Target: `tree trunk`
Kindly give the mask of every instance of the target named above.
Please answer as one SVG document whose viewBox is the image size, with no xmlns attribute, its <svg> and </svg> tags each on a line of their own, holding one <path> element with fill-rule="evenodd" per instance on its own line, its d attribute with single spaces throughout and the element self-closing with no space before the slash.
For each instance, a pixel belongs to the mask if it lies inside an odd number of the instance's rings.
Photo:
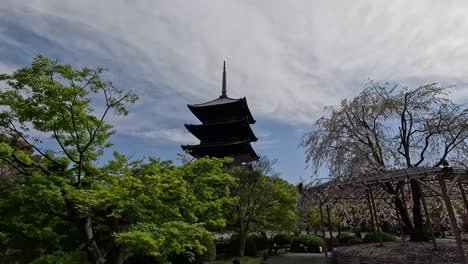
<svg viewBox="0 0 468 264">
<path fill-rule="evenodd" d="M 245 255 L 245 246 L 246 236 L 245 232 L 240 232 L 239 237 L 240 242 L 239 251 L 239 256 L 242 257 Z"/>
<path fill-rule="evenodd" d="M 325 259 L 327 259 L 328 255 L 327 243 L 325 229 L 323 215 L 323 208 L 321 202 L 319 206 L 320 216 L 321 226 L 323 239 L 324 251 L 325 255 Z"/>
<path fill-rule="evenodd" d="M 86 250 L 88 257 L 89 261 L 93 264 L 96 264 L 105 263 L 105 260 L 101 253 L 101 252 L 94 238 L 92 227 L 91 218 L 89 215 L 86 219 L 83 219 L 82 224 L 82 232 L 84 240 L 84 249 Z"/>
<path fill-rule="evenodd" d="M 414 225 L 414 233 L 412 237 L 410 234 L 410 240 L 413 241 L 424 241 L 428 240 L 424 233 L 424 223 L 422 213 L 421 202 L 421 198 L 422 194 L 418 182 L 414 180 L 410 180 L 410 185 L 412 194 L 413 202 L 413 209 L 412 209 Z"/>
<path fill-rule="evenodd" d="M 331 211 L 328 205 L 326 205 L 327 216 L 328 224 L 329 233 L 331 240 L 333 237 L 333 230 L 331 220 Z"/>
<path fill-rule="evenodd" d="M 403 202 L 400 198 L 396 196 L 394 199 L 394 203 L 401 218 L 401 219 L 403 226 L 404 232 L 410 235 L 410 238 L 414 237 L 414 232 L 415 232 L 410 219 L 409 214 L 406 207 L 403 203 Z"/>
</svg>

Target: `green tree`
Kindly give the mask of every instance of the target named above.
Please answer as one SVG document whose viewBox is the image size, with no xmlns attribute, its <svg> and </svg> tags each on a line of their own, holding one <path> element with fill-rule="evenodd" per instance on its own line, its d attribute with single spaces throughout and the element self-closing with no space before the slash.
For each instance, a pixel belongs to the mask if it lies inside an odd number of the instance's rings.
<svg viewBox="0 0 468 264">
<path fill-rule="evenodd" d="M 267 172 L 265 165 L 270 166 L 271 162 L 262 162 L 263 157 L 259 163 L 251 165 L 231 167 L 230 172 L 237 180 L 236 184 L 233 188 L 233 194 L 236 198 L 237 202 L 233 210 L 233 230 L 239 234 L 240 244 L 240 256 L 243 256 L 245 252 L 245 241 L 248 234 L 253 231 L 287 232 L 296 230 L 296 219 L 294 211 L 297 201 L 297 190 L 294 186 L 279 178 L 262 174 L 262 172 Z"/>
<path fill-rule="evenodd" d="M 110 113 L 127 115 L 125 104 L 134 102 L 137 98 L 133 93 L 125 92 L 102 78 L 103 69 L 74 69 L 69 65 L 63 65 L 39 55 L 34 60 L 31 67 L 21 69 L 10 75 L 0 75 L 0 80 L 6 83 L 0 93 L 0 131 L 2 135 L 0 142 L 0 159 L 22 177 L 15 177 L 15 181 L 0 189 L 0 257 L 21 262 L 70 262 L 72 258 L 79 262 L 84 258 L 93 263 L 123 263 L 129 255 L 146 255 L 164 258 L 171 254 L 185 254 L 191 259 L 208 251 L 201 241 L 211 240 L 212 236 L 205 227 L 225 224 L 223 208 L 231 205 L 234 199 L 229 196 L 230 186 L 235 180 L 223 170 L 225 159 L 201 159 L 175 167 L 172 162 L 155 159 L 130 161 L 124 156 L 114 152 L 114 159 L 104 166 L 96 167 L 96 161 L 110 143 L 107 138 L 114 132 L 105 119 Z M 43 141 L 35 137 L 39 134 L 51 136 Z"/>
</svg>

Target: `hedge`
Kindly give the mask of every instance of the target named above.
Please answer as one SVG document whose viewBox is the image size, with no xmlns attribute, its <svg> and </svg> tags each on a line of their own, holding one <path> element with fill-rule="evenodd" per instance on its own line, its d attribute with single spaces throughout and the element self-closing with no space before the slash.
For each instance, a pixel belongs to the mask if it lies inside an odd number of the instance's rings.
<svg viewBox="0 0 468 264">
<path fill-rule="evenodd" d="M 299 235 L 292 238 L 291 249 L 292 252 L 304 252 L 319 253 L 320 251 L 320 247 L 324 248 L 323 247 L 324 243 L 322 238 L 319 237 L 314 235 Z"/>
<path fill-rule="evenodd" d="M 358 237 L 350 234 L 340 234 L 342 235 L 338 236 L 338 239 L 340 243 L 346 243 L 350 241 L 348 240 L 359 239 Z"/>
<path fill-rule="evenodd" d="M 378 233 L 369 233 L 368 235 L 367 233 L 363 239 L 364 244 L 365 243 L 372 243 L 379 242 L 379 237 Z M 388 233 L 382 232 L 382 242 L 391 242 L 396 241 L 396 237 L 393 235 Z"/>
</svg>

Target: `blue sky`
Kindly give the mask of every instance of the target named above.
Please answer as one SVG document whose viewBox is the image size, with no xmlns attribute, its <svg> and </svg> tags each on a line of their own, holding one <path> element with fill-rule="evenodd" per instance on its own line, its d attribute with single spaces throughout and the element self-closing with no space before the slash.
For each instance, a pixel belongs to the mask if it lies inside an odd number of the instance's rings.
<svg viewBox="0 0 468 264">
<path fill-rule="evenodd" d="M 259 154 L 278 159 L 277 168 L 285 179 L 297 183 L 301 177 L 308 181 L 312 172 L 305 169 L 303 150 L 297 148 L 302 135 L 311 129 L 314 120 L 324 114 L 322 107 L 339 103 L 341 99 L 353 97 L 368 80 L 399 82 L 404 85 L 414 86 L 435 82 L 455 85 L 450 96 L 458 102 L 468 103 L 467 77 L 468 69 L 468 33 L 467 3 L 463 1 L 336 1 L 283 1 L 267 0 L 207 1 L 158 0 L 146 1 L 105 0 L 100 1 L 22 0 L 3 0 L 0 6 L 0 72 L 11 72 L 20 67 L 27 66 L 35 55 L 39 53 L 79 67 L 106 67 L 109 71 L 106 77 L 119 86 L 136 92 L 141 98 L 137 103 L 129 107 L 130 113 L 127 117 L 111 117 L 109 121 L 116 127 L 118 133 L 112 137 L 113 149 L 133 157 L 158 156 L 164 159 L 177 159 L 181 144 L 196 143 L 196 139 L 185 131 L 183 123 L 197 123 L 185 104 L 200 103 L 213 99 L 220 95 L 222 62 L 227 60 L 228 96 L 235 98 L 246 96 L 252 113 L 258 122 L 252 127 L 260 140 L 253 146 Z"/>
</svg>

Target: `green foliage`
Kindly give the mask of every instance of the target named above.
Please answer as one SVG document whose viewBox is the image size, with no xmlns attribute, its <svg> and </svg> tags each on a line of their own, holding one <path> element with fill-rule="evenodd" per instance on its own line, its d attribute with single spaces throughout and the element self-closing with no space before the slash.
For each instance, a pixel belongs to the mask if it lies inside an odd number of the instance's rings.
<svg viewBox="0 0 468 264">
<path fill-rule="evenodd" d="M 363 241 L 365 243 L 374 243 L 379 242 L 379 237 L 378 233 L 369 233 L 364 236 Z M 393 235 L 388 233 L 382 232 L 382 242 L 391 242 L 396 241 L 396 237 Z"/>
<path fill-rule="evenodd" d="M 166 256 L 173 253 L 178 254 L 186 254 L 190 260 L 194 260 L 196 255 L 203 255 L 208 249 L 200 241 L 213 240 L 211 233 L 198 224 L 190 224 L 182 222 L 168 222 L 159 226 L 154 224 L 146 223 L 137 224 L 133 225 L 129 231 L 114 234 L 117 245 L 125 245 L 132 254 L 138 254 L 154 256 Z"/>
<path fill-rule="evenodd" d="M 316 233 L 320 231 L 321 227 L 320 212 L 318 207 L 312 207 L 310 210 L 308 217 L 306 220 L 308 226 L 310 230 Z M 330 218 L 331 222 L 331 227 L 336 229 L 340 226 L 341 220 L 339 216 L 335 211 L 331 210 L 331 214 Z M 329 225 L 328 221 L 327 212 L 325 208 L 322 210 L 323 216 L 323 223 L 326 229 L 328 229 Z"/>
<path fill-rule="evenodd" d="M 67 252 L 59 251 L 52 254 L 43 255 L 31 263 L 34 264 L 61 264 L 65 263 L 70 264 L 81 264 L 88 263 L 88 261 L 86 255 L 79 251 L 71 252 Z"/>
<path fill-rule="evenodd" d="M 340 237 L 339 235 L 338 239 L 340 243 L 345 243 L 349 241 L 350 240 L 354 239 L 358 239 L 358 237 L 350 234 L 340 234 Z"/>
<path fill-rule="evenodd" d="M 173 264 L 178 264 L 199 263 L 203 263 L 213 261 L 216 259 L 216 248 L 213 239 L 210 237 L 205 237 L 207 238 L 203 238 L 200 242 L 206 249 L 207 250 L 202 253 L 204 254 L 197 253 L 192 251 L 190 255 L 189 253 L 183 252 L 169 256 L 168 260 Z"/>
<path fill-rule="evenodd" d="M 294 252 L 309 252 L 316 253 L 320 252 L 320 247 L 323 247 L 324 244 L 323 239 L 317 236 L 313 235 L 301 235 L 297 236 L 294 236 L 292 240 L 291 249 Z"/>
<path fill-rule="evenodd" d="M 0 75 L 0 83 L 8 85 L 0 90 L 0 157 L 14 168 L 21 177 L 6 188 L 0 188 L 0 257 L 24 262 L 51 263 L 72 263 L 83 254 L 94 263 L 118 262 L 116 258 L 123 253 L 136 257 L 146 257 L 162 260 L 171 255 L 182 254 L 193 260 L 199 256 L 212 258 L 213 252 L 212 236 L 208 228 L 225 225 L 225 208 L 230 208 L 236 201 L 229 193 L 236 180 L 224 171 L 224 165 L 229 159 L 203 158 L 176 166 L 171 162 L 154 159 L 130 161 L 123 155 L 114 152 L 114 159 L 103 166 L 97 166 L 96 161 L 106 147 L 110 146 L 109 136 L 115 132 L 105 119 L 109 113 L 127 115 L 125 103 L 132 103 L 137 99 L 136 95 L 118 88 L 111 83 L 102 79 L 103 69 L 75 69 L 68 65 L 63 65 L 39 55 L 34 60 L 31 67 L 21 69 L 10 75 Z M 43 145 L 32 136 L 35 131 L 52 137 Z M 102 110 L 94 112 L 96 106 Z"/>
<path fill-rule="evenodd" d="M 360 244 L 363 243 L 363 239 L 357 237 L 349 240 L 348 239 L 348 243 L 352 245 L 356 244 Z"/>
<path fill-rule="evenodd" d="M 13 154 L 14 150 L 14 149 L 7 144 L 8 143 L 0 142 L 0 155 L 5 157 L 9 157 Z"/>
<path fill-rule="evenodd" d="M 253 166 L 239 166 L 231 168 L 230 173 L 238 180 L 232 189 L 232 194 L 237 200 L 237 202 L 230 212 L 231 216 L 231 220 L 230 227 L 242 238 L 254 231 L 258 232 L 265 231 L 277 233 L 284 232 L 292 232 L 297 230 L 297 223 L 295 211 L 298 195 L 297 190 L 294 186 L 279 178 L 265 175 L 262 173 L 270 171 L 270 168 L 259 167 L 258 164 Z M 261 163 L 269 166 L 271 163 Z"/>
</svg>

